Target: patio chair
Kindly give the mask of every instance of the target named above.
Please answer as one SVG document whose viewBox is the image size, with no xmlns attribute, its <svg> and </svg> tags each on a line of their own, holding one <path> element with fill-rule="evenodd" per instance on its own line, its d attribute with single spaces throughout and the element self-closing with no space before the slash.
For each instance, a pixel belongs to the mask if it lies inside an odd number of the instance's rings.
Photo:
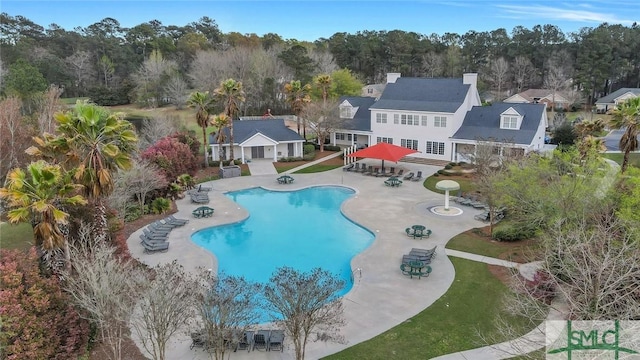
<svg viewBox="0 0 640 360">
<path fill-rule="evenodd" d="M 173 225 L 171 225 L 163 223 L 159 221 L 154 221 L 154 222 L 148 225 L 147 228 L 158 233 L 167 232 L 167 233 L 174 229 L 176 227 Z"/>
<path fill-rule="evenodd" d="M 150 244 L 154 244 L 166 242 L 169 239 L 165 237 L 163 238 L 151 238 L 147 236 L 144 234 L 140 234 L 139 237 L 141 240 L 141 244 L 145 242 L 149 243 Z"/>
<path fill-rule="evenodd" d="M 360 172 L 361 170 L 361 164 L 356 162 L 357 163 L 353 163 L 354 165 L 354 167 L 350 169 L 346 170 L 348 171 L 353 172 Z"/>
<path fill-rule="evenodd" d="M 143 235 L 150 239 L 167 239 L 168 233 L 169 232 L 158 232 L 150 231 L 149 229 L 145 228 L 143 230 Z"/>
<path fill-rule="evenodd" d="M 242 335 L 238 340 L 234 352 L 238 350 L 244 350 L 251 351 L 251 348 L 253 344 L 254 332 L 252 331 L 245 331 Z"/>
<path fill-rule="evenodd" d="M 408 174 L 403 177 L 403 180 L 410 180 L 414 177 L 414 173 L 413 172 L 409 172 Z"/>
<path fill-rule="evenodd" d="M 205 204 L 209 202 L 209 197 L 207 193 L 190 193 L 190 197 L 192 202 L 194 203 L 201 204 Z"/>
<path fill-rule="evenodd" d="M 198 331 L 199 332 L 193 332 L 190 334 L 192 342 L 191 342 L 190 346 L 190 350 L 194 349 L 195 348 L 204 348 L 206 344 L 206 339 L 203 333 Z"/>
<path fill-rule="evenodd" d="M 373 166 L 371 165 L 369 165 L 367 169 L 367 170 L 362 172 L 363 175 L 369 175 L 373 174 L 374 170 L 373 171 Z"/>
<path fill-rule="evenodd" d="M 268 350 L 270 351 L 274 350 L 275 351 L 279 351 L 283 352 L 284 332 L 283 330 L 271 330 L 269 337 L 268 344 Z"/>
<path fill-rule="evenodd" d="M 435 256 L 436 252 L 437 246 L 434 246 L 434 247 L 430 249 L 414 248 L 411 249 L 410 254 L 415 254 L 428 255 Z"/>
<path fill-rule="evenodd" d="M 353 163 L 347 165 L 342 168 L 343 171 L 352 171 L 352 170 L 355 166 L 355 164 Z"/>
<path fill-rule="evenodd" d="M 402 256 L 402 263 L 404 264 L 408 264 L 411 262 L 419 261 L 425 264 L 426 265 L 431 263 L 432 257 L 433 256 L 420 255 L 408 254 Z"/>
<path fill-rule="evenodd" d="M 197 189 L 198 192 L 208 192 L 212 190 L 212 188 L 210 187 L 202 186 L 204 185 L 200 184 Z"/>
<path fill-rule="evenodd" d="M 253 350 L 258 349 L 258 350 L 262 349 L 266 351 L 267 349 L 268 351 L 268 344 L 270 331 L 268 330 L 260 330 L 254 335 L 253 344 Z"/>
<path fill-rule="evenodd" d="M 396 175 L 399 179 L 400 178 L 402 177 L 404 173 L 404 169 L 400 169 Z"/>
<path fill-rule="evenodd" d="M 417 171 L 417 172 L 416 176 L 411 178 L 411 182 L 412 181 L 416 182 L 422 180 L 423 176 L 422 178 L 422 171 Z"/>
</svg>

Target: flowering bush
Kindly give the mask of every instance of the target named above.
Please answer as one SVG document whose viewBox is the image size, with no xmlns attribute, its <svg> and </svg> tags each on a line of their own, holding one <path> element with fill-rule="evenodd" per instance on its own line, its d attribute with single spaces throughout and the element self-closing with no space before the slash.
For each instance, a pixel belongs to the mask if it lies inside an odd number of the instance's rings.
<svg viewBox="0 0 640 360">
<path fill-rule="evenodd" d="M 198 166 L 198 162 L 188 145 L 180 142 L 175 138 L 170 136 L 161 139 L 150 147 L 145 150 L 142 154 L 142 158 L 150 161 L 158 166 L 166 179 L 176 179 L 180 174 L 189 173 L 192 177 L 196 173 Z"/>
<path fill-rule="evenodd" d="M 34 247 L 27 253 L 16 250 L 0 250 L 0 321 L 2 328 L 0 335 L 0 347 L 3 351 L 2 357 L 8 360 L 19 359 L 75 359 L 86 352 L 89 334 L 89 324 L 81 318 L 72 306 L 69 297 L 62 291 L 57 278 L 41 276 L 39 268 L 39 260 Z"/>
</svg>

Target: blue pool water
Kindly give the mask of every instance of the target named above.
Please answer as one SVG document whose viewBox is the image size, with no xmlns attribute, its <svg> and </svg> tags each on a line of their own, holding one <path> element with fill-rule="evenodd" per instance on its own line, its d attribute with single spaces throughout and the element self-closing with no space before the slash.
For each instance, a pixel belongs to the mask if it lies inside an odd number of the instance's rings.
<svg viewBox="0 0 640 360">
<path fill-rule="evenodd" d="M 297 191 L 270 191 L 260 188 L 255 188 L 227 193 L 227 196 L 249 211 L 249 217 L 240 223 L 218 226 L 201 230 L 192 235 L 192 240 L 198 245 L 215 254 L 218 260 L 219 270 L 229 275 L 240 275 L 253 282 L 267 283 L 272 274 L 278 267 L 287 266 L 305 272 L 317 267 L 322 268 L 340 276 L 345 282 L 346 286 L 339 295 L 347 293 L 352 288 L 350 261 L 354 256 L 368 247 L 375 238 L 372 233 L 347 219 L 340 211 L 341 204 L 354 194 L 353 190 L 341 187 L 332 187 L 325 186 L 308 188 Z"/>
</svg>

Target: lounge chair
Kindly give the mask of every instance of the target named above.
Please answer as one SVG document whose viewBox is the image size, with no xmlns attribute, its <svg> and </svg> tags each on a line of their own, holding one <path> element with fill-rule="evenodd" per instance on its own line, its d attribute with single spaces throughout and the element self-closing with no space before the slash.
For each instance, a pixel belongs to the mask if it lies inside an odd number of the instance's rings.
<svg viewBox="0 0 640 360">
<path fill-rule="evenodd" d="M 418 261 L 423 263 L 424 264 L 430 264 L 432 259 L 432 256 L 417 255 L 407 254 L 409 255 L 403 255 L 402 259 L 402 263 L 404 264 L 408 264 L 412 262 Z"/>
<path fill-rule="evenodd" d="M 179 219 L 174 217 L 174 215 L 171 215 L 164 219 L 164 221 L 165 223 L 171 225 L 177 226 L 181 226 L 185 225 L 190 221 L 187 219 Z"/>
<path fill-rule="evenodd" d="M 284 332 L 283 330 L 271 330 L 269 337 L 268 346 L 268 350 L 270 351 L 274 350 L 275 351 L 279 351 L 283 352 Z"/>
<path fill-rule="evenodd" d="M 403 177 L 403 180 L 410 180 L 414 177 L 414 173 L 413 172 L 409 172 L 408 174 Z"/>
<path fill-rule="evenodd" d="M 261 349 L 268 350 L 268 344 L 270 331 L 268 330 L 260 330 L 254 335 L 253 344 L 253 350 L 257 349 L 259 350 Z"/>
<path fill-rule="evenodd" d="M 352 171 L 352 170 L 355 166 L 355 164 L 353 163 L 347 165 L 342 168 L 343 171 Z"/>
<path fill-rule="evenodd" d="M 360 163 L 356 163 L 358 162 L 354 163 L 351 163 L 355 166 L 351 168 L 346 171 L 353 172 L 360 172 L 361 168 L 360 167 Z"/>
<path fill-rule="evenodd" d="M 151 242 L 151 243 L 144 240 L 143 240 L 142 244 L 144 248 L 144 252 L 147 253 L 160 252 L 164 252 L 168 251 L 169 246 L 169 242 Z"/>
<path fill-rule="evenodd" d="M 244 350 L 251 351 L 252 346 L 253 344 L 254 332 L 252 331 L 245 331 L 242 335 L 237 341 L 236 348 L 235 346 L 234 353 L 238 350 Z"/>
<path fill-rule="evenodd" d="M 147 228 L 158 233 L 169 232 L 175 228 L 175 226 L 162 223 L 159 221 L 155 221 L 147 226 Z"/>
<path fill-rule="evenodd" d="M 422 171 L 417 171 L 417 172 L 416 176 L 411 178 L 411 182 L 412 181 L 416 182 L 422 180 Z"/>
<path fill-rule="evenodd" d="M 205 348 L 206 344 L 206 339 L 203 333 L 201 332 L 193 332 L 189 335 L 191 335 L 191 339 L 192 341 L 190 345 L 190 350 L 191 350 L 197 347 L 200 348 Z"/>
<path fill-rule="evenodd" d="M 198 192 L 208 192 L 212 190 L 212 188 L 210 187 L 202 186 L 202 184 L 200 184 L 197 189 Z"/>
<path fill-rule="evenodd" d="M 437 246 L 434 246 L 434 247 L 430 249 L 412 248 L 410 252 L 410 254 L 415 254 L 428 255 L 435 256 L 436 252 Z"/>
<path fill-rule="evenodd" d="M 168 232 L 157 232 L 151 231 L 146 228 L 144 228 L 143 231 L 143 235 L 150 239 L 154 239 L 161 240 L 163 239 L 166 240 L 168 236 Z"/>
<path fill-rule="evenodd" d="M 367 169 L 367 170 L 362 172 L 363 175 L 372 175 L 374 171 L 372 165 L 369 165 Z"/>
<path fill-rule="evenodd" d="M 404 169 L 400 169 L 396 175 L 394 176 L 398 176 L 396 177 L 400 178 L 402 177 L 404 173 Z"/>
</svg>

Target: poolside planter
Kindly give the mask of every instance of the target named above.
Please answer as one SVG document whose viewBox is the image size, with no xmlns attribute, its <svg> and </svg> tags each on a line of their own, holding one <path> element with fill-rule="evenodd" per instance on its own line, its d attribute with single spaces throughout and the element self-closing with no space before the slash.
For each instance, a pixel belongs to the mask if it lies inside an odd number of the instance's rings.
<svg viewBox="0 0 640 360">
<path fill-rule="evenodd" d="M 222 178 L 228 178 L 241 176 L 241 170 L 240 166 L 234 165 L 230 165 L 232 166 L 226 166 L 221 168 L 220 171 L 219 176 Z"/>
</svg>

